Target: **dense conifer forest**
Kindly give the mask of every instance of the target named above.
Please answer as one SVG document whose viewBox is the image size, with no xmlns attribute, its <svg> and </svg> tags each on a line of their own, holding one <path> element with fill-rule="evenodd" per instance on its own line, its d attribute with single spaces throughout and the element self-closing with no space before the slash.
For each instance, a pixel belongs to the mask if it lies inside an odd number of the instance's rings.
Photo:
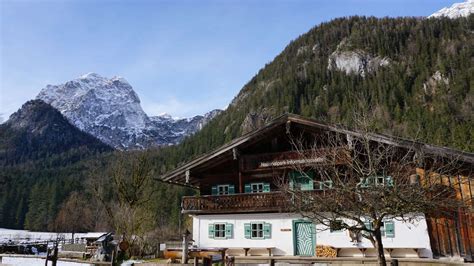
<svg viewBox="0 0 474 266">
<path fill-rule="evenodd" d="M 474 45 L 474 14 L 467 18 L 452 19 L 392 18 L 354 17 L 337 19 L 319 25 L 293 41 L 271 62 L 266 65 L 247 83 L 225 111 L 213 120 L 199 132 L 183 141 L 180 145 L 149 151 L 148 156 L 152 157 L 154 178 L 178 165 L 237 137 L 253 126 L 249 119 L 249 114 L 266 121 L 288 112 L 310 117 L 328 123 L 340 124 L 349 127 L 354 124 L 354 113 L 370 113 L 373 131 L 422 141 L 432 144 L 446 146 L 470 152 L 474 151 L 473 109 L 474 103 L 473 65 Z M 55 230 L 57 213 L 72 191 L 78 191 L 83 194 L 96 214 L 96 218 L 89 230 L 109 228 L 104 212 L 90 190 L 90 179 L 109 179 L 108 165 L 116 159 L 116 153 L 107 151 L 93 152 L 72 148 L 66 151 L 48 154 L 42 154 L 40 158 L 31 159 L 33 155 L 23 154 L 20 160 L 13 162 L 1 161 L 0 227 L 21 228 L 37 230 Z M 179 222 L 179 207 L 181 195 L 195 193 L 191 190 L 154 181 L 153 197 L 146 210 L 161 218 L 151 222 L 148 228 L 175 228 Z M 373 68 L 365 66 L 364 73 L 348 73 L 329 64 L 335 52 L 361 56 L 363 62 L 375 58 L 384 59 L 387 64 Z M 112 186 L 104 191 L 110 201 L 116 200 Z M 5 150 L 5 142 L 0 149 Z"/>
</svg>

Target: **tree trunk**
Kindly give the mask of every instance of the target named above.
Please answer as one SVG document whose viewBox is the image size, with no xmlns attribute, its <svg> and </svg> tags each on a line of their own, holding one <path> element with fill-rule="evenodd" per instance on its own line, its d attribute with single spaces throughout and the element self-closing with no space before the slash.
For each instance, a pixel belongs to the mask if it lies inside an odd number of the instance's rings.
<svg viewBox="0 0 474 266">
<path fill-rule="evenodd" d="M 375 237 L 376 246 L 378 257 L 378 261 L 379 265 L 384 266 L 386 266 L 386 262 L 382 240 L 381 232 L 380 228 L 376 228 L 378 229 L 374 229 L 374 233 Z"/>
</svg>

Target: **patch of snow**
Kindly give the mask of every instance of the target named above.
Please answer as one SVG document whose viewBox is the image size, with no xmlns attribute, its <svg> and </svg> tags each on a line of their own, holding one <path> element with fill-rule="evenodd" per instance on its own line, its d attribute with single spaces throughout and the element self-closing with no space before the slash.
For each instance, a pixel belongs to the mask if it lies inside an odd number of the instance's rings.
<svg viewBox="0 0 474 266">
<path fill-rule="evenodd" d="M 175 144 L 186 136 L 194 133 L 210 120 L 209 116 L 197 116 L 186 119 L 174 118 L 168 114 L 152 117 L 148 117 L 141 107 L 139 98 L 129 83 L 122 77 L 116 76 L 109 79 L 95 73 L 88 73 L 76 79 L 57 85 L 48 85 L 40 91 L 37 97 L 57 109 L 74 125 L 80 129 L 96 137 L 102 141 L 118 149 L 141 149 L 145 147 Z M 177 135 L 172 131 L 183 132 Z"/>
<path fill-rule="evenodd" d="M 429 16 L 427 17 L 429 18 L 444 17 L 453 18 L 466 17 L 473 13 L 474 13 L 474 0 L 468 0 L 465 2 L 459 3 L 455 3 L 450 7 L 445 7 Z"/>
<path fill-rule="evenodd" d="M 1 265 L 9 265 L 34 266 L 44 266 L 45 264 L 45 259 L 41 258 L 30 257 L 8 256 L 2 256 Z M 58 260 L 57 263 L 58 266 L 89 266 L 96 265 L 93 263 L 85 263 L 66 261 Z"/>
</svg>

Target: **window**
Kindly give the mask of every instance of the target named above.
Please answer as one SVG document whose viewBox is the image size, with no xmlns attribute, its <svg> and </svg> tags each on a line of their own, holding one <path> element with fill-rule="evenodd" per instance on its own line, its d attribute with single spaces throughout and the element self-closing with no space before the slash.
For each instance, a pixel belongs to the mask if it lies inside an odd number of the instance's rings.
<svg viewBox="0 0 474 266">
<path fill-rule="evenodd" d="M 270 183 L 264 182 L 260 182 L 258 183 L 251 183 L 245 184 L 245 193 L 257 193 L 266 192 L 270 192 Z"/>
<path fill-rule="evenodd" d="M 227 239 L 232 238 L 233 232 L 233 224 L 227 223 L 212 223 L 210 224 L 209 225 L 209 238 L 214 239 Z"/>
<path fill-rule="evenodd" d="M 228 195 L 229 193 L 229 185 L 218 185 L 217 187 L 218 193 L 216 194 L 221 195 Z"/>
<path fill-rule="evenodd" d="M 251 237 L 252 239 L 257 238 L 263 238 L 263 223 L 252 223 L 251 226 Z"/>
<path fill-rule="evenodd" d="M 251 186 L 251 192 L 254 193 L 263 192 L 263 183 L 252 183 Z"/>
<path fill-rule="evenodd" d="M 376 186 L 385 186 L 392 187 L 393 185 L 393 178 L 390 176 L 368 176 L 370 177 L 361 178 L 360 183 L 359 181 L 359 186 L 363 188 L 371 187 Z"/>
<path fill-rule="evenodd" d="M 245 238 L 250 239 L 270 239 L 271 237 L 271 225 L 270 223 L 260 222 L 250 222 L 252 223 L 248 223 L 244 224 Z"/>
<path fill-rule="evenodd" d="M 225 230 L 226 224 L 214 224 L 214 238 L 224 238 L 225 236 Z"/>
<path fill-rule="evenodd" d="M 223 195 L 234 194 L 235 192 L 235 188 L 233 184 L 219 184 L 221 185 L 212 186 L 211 190 L 212 193 L 210 194 L 215 195 Z"/>
<path fill-rule="evenodd" d="M 331 189 L 333 184 L 332 180 L 327 180 L 325 181 L 316 181 L 315 184 L 314 189 L 317 190 L 324 190 Z"/>
<path fill-rule="evenodd" d="M 395 236 L 395 225 L 393 221 L 394 220 L 383 220 L 380 230 L 381 230 L 381 233 L 382 237 L 390 238 L 394 238 Z M 372 230 L 373 228 L 372 221 L 369 220 L 371 219 L 367 219 L 364 223 L 367 228 L 367 229 Z"/>
<path fill-rule="evenodd" d="M 314 173 L 311 171 L 304 173 L 296 171 L 292 171 L 294 172 L 290 172 L 290 177 L 289 184 L 291 189 L 304 190 L 312 190 L 314 189 L 314 185 L 313 178 Z"/>
<path fill-rule="evenodd" d="M 394 238 L 395 228 L 394 222 L 391 220 L 384 220 L 383 225 L 381 228 L 381 233 L 383 237 L 392 238 Z"/>
</svg>

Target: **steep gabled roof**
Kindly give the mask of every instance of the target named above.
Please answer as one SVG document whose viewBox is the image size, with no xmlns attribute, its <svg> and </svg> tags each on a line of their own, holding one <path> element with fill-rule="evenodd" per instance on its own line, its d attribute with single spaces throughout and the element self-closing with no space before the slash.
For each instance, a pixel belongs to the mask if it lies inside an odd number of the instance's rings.
<svg viewBox="0 0 474 266">
<path fill-rule="evenodd" d="M 196 180 L 189 180 L 189 184 L 185 182 L 185 177 L 187 170 L 192 171 L 192 169 L 203 165 L 213 160 L 221 159 L 222 157 L 233 156 L 233 149 L 250 143 L 254 143 L 278 127 L 284 126 L 288 123 L 302 125 L 308 127 L 359 137 L 363 134 L 356 131 L 346 129 L 336 125 L 330 125 L 297 115 L 291 114 L 285 114 L 275 119 L 271 122 L 263 127 L 233 140 L 210 152 L 206 153 L 191 161 L 167 173 L 160 177 L 161 181 L 192 187 L 198 187 Z M 408 148 L 415 147 L 425 153 L 449 157 L 454 157 L 461 161 L 474 165 L 474 153 L 465 152 L 445 147 L 437 146 L 396 137 L 382 134 L 369 133 L 370 140 L 395 146 Z"/>
</svg>

